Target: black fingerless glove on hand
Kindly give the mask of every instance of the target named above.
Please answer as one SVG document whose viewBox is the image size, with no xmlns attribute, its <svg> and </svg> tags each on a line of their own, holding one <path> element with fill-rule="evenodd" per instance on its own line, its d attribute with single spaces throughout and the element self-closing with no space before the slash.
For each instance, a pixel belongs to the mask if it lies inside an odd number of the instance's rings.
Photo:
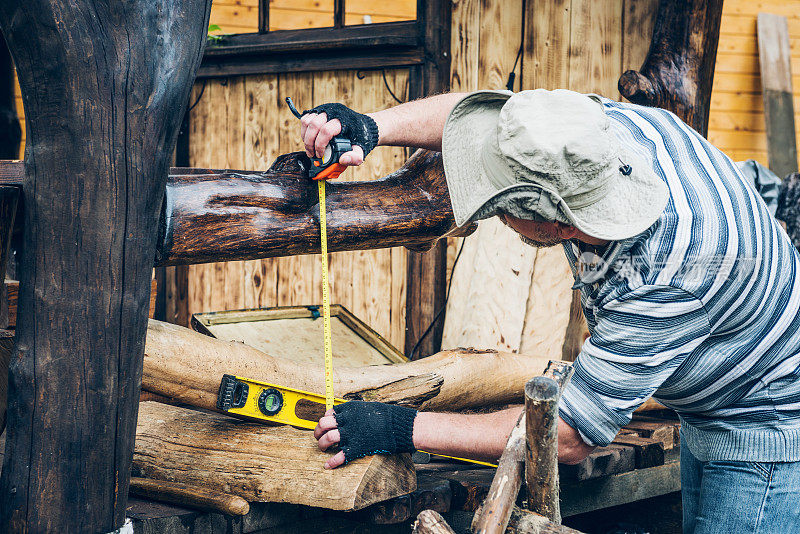
<svg viewBox="0 0 800 534">
<path fill-rule="evenodd" d="M 334 406 L 334 414 L 340 434 L 340 446 L 345 455 L 345 464 L 364 456 L 381 453 L 386 454 L 413 452 L 413 426 L 417 411 L 406 407 L 375 402 L 352 401 Z"/>
<path fill-rule="evenodd" d="M 303 114 L 312 113 L 325 113 L 329 121 L 333 119 L 338 119 L 342 125 L 342 131 L 339 135 L 350 140 L 353 145 L 361 146 L 364 152 L 364 157 L 377 146 L 379 138 L 379 131 L 376 122 L 369 116 L 356 112 L 340 103 L 327 103 L 303 112 Z"/>
</svg>

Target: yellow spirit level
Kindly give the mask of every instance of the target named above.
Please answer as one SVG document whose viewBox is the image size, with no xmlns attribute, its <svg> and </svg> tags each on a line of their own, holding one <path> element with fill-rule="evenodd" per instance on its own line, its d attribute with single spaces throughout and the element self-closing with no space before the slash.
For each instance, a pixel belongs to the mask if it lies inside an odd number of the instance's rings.
<svg viewBox="0 0 800 534">
<path fill-rule="evenodd" d="M 326 410 L 326 400 L 324 396 L 308 392 L 226 374 L 222 377 L 217 400 L 217 408 L 231 415 L 241 418 L 290 425 L 300 428 L 313 429 Z M 344 403 L 344 399 L 334 399 L 333 405 Z"/>
</svg>

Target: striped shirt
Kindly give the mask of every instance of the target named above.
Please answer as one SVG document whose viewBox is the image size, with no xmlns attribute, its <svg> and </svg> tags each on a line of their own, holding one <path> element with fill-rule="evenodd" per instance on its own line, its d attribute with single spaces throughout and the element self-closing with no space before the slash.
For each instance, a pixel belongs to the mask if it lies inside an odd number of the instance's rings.
<svg viewBox="0 0 800 534">
<path fill-rule="evenodd" d="M 575 373 L 562 398 L 559 414 L 591 445 L 608 445 L 638 406 L 650 396 L 678 412 L 687 446 L 700 461 L 800 461 L 800 256 L 756 192 L 728 157 L 668 111 L 601 99 L 619 142 L 640 153 L 670 188 L 670 201 L 661 216 L 646 232 L 630 239 L 610 243 L 598 256 L 571 243 L 564 247 L 577 281 L 590 333 L 575 363 Z"/>
</svg>

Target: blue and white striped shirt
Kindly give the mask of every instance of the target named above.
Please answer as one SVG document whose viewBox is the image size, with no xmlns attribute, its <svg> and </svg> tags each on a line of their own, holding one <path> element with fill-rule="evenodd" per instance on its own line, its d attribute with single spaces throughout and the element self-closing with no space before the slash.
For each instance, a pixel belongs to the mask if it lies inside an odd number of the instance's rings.
<svg viewBox="0 0 800 534">
<path fill-rule="evenodd" d="M 591 445 L 608 445 L 636 408 L 651 396 L 680 414 L 685 442 L 700 461 L 800 461 L 800 256 L 752 186 L 725 155 L 668 111 L 601 99 L 619 141 L 637 152 L 669 186 L 670 200 L 664 212 L 649 230 L 633 238 L 608 244 L 599 263 L 570 243 L 564 248 L 582 291 L 582 302 L 591 334 L 575 363 L 575 375 L 563 394 L 560 414 Z"/>
</svg>

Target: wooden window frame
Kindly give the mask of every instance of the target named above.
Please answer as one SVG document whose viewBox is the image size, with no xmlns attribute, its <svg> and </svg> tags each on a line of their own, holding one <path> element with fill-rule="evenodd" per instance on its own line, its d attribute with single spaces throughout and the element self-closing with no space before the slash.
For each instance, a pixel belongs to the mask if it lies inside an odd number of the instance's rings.
<svg viewBox="0 0 800 534">
<path fill-rule="evenodd" d="M 421 66 L 428 62 L 446 60 L 449 47 L 450 2 L 443 0 L 417 0 L 417 20 L 355 25 L 344 25 L 345 0 L 334 0 L 333 27 L 268 31 L 269 17 L 266 0 L 260 0 L 258 17 L 259 33 L 227 35 L 221 43 L 208 44 L 197 78 L 225 77 L 241 75 L 347 69 L 370 69 Z M 429 30 L 433 24 L 439 32 L 446 30 L 448 42 L 444 43 L 440 37 Z M 443 57 L 440 49 L 446 44 Z"/>
</svg>

